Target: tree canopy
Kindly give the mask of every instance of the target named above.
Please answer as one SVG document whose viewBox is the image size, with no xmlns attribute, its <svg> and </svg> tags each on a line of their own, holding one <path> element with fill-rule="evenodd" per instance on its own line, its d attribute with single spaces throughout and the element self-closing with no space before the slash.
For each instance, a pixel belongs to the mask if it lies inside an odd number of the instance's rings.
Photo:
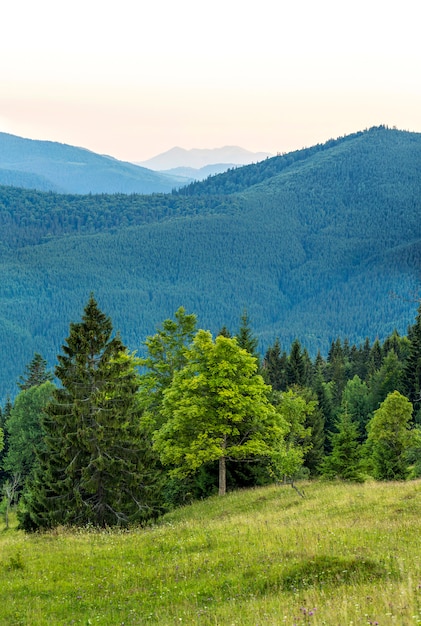
<svg viewBox="0 0 421 626">
<path fill-rule="evenodd" d="M 219 335 L 214 341 L 208 331 L 199 330 L 186 354 L 187 363 L 182 369 L 175 373 L 171 384 L 164 392 L 162 411 L 165 420 L 162 427 L 154 433 L 154 447 L 160 455 L 162 463 L 172 465 L 171 474 L 181 476 L 193 472 L 206 462 L 219 461 L 219 494 L 224 494 L 226 490 L 226 462 L 243 460 L 265 456 L 270 457 L 281 441 L 286 430 L 285 423 L 268 400 L 269 389 L 257 371 L 257 360 L 245 350 L 239 347 L 236 340 Z"/>
</svg>

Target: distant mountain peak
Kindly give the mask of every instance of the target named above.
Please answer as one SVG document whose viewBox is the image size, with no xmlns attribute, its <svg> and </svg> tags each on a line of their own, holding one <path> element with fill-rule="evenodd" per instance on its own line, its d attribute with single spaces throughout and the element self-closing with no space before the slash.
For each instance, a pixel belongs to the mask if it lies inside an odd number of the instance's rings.
<svg viewBox="0 0 421 626">
<path fill-rule="evenodd" d="M 237 146 L 226 146 L 212 149 L 201 148 L 186 149 L 176 146 L 167 151 L 157 155 L 145 161 L 139 162 L 138 164 L 153 170 L 167 170 L 182 167 L 198 169 L 211 165 L 222 163 L 227 163 L 235 165 L 245 165 L 263 160 L 273 155 L 267 152 L 253 152 Z"/>
</svg>

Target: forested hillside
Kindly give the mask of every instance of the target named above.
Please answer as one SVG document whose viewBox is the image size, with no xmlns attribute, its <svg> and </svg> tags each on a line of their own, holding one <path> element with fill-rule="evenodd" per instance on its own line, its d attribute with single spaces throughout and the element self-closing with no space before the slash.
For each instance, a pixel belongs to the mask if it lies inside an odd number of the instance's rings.
<svg viewBox="0 0 421 626">
<path fill-rule="evenodd" d="M 120 161 L 111 157 L 97 154 L 85 149 L 50 141 L 31 140 L 5 133 L 0 133 L 0 184 L 32 189 L 71 193 L 141 193 L 168 192 L 183 182 L 183 179 L 166 175 L 129 163 Z"/>
<path fill-rule="evenodd" d="M 277 335 L 285 348 L 297 337 L 312 355 L 319 349 L 326 354 L 332 340 L 339 336 L 356 343 L 389 335 L 395 327 L 402 333 L 414 319 L 420 276 L 421 234 L 419 219 L 421 204 L 421 135 L 379 127 L 317 146 L 230 171 L 171 194 L 137 195 L 63 195 L 4 187 L 0 188 L 0 214 L 1 234 L 0 335 L 3 357 L 0 364 L 0 397 L 15 393 L 15 382 L 36 351 L 53 364 L 70 322 L 77 317 L 91 290 L 110 316 L 128 347 L 141 352 L 146 335 L 181 306 L 197 314 L 199 326 L 217 332 L 223 325 L 236 332 L 241 314 L 246 308 L 262 354 Z"/>
</svg>

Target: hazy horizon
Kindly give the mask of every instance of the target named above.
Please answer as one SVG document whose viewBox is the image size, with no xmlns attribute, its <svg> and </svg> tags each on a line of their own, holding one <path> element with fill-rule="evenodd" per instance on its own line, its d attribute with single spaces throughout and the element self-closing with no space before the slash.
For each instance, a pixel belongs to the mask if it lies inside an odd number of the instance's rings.
<svg viewBox="0 0 421 626">
<path fill-rule="evenodd" d="M 418 25 L 412 1 L 404 0 L 391 10 L 378 2 L 357 0 L 345 6 L 331 0 L 286 2 L 261 1 L 257 7 L 246 6 L 238 0 L 199 5 L 191 0 L 158 0 L 145 6 L 126 0 L 106 6 L 96 0 L 59 5 L 50 0 L 6 4 L 3 11 L 4 30 L 0 43 L 0 131 L 34 139 L 54 141 L 82 147 L 126 161 L 145 161 L 178 145 L 184 149 L 238 146 L 253 152 L 287 152 L 381 124 L 417 132 L 421 132 L 421 48 L 418 43 Z"/>
</svg>

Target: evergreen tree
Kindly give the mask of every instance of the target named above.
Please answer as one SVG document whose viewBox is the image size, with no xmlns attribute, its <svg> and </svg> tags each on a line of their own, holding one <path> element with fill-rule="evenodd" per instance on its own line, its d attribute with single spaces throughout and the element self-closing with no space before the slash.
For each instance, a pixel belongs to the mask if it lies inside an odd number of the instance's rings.
<svg viewBox="0 0 421 626">
<path fill-rule="evenodd" d="M 403 379 L 403 386 L 406 396 L 413 405 L 416 416 L 416 422 L 421 421 L 416 414 L 421 413 L 421 305 L 420 303 L 414 325 L 408 330 L 408 337 L 410 341 L 409 354 L 404 366 Z"/>
<path fill-rule="evenodd" d="M 342 412 L 347 411 L 357 426 L 359 437 L 361 444 L 366 437 L 366 426 L 371 416 L 370 411 L 371 407 L 368 388 L 365 382 L 362 381 L 356 374 L 345 386 L 342 396 L 341 408 Z"/>
<path fill-rule="evenodd" d="M 278 391 L 287 389 L 286 373 L 287 365 L 287 357 L 285 352 L 281 353 L 281 349 L 279 339 L 277 338 L 272 346 L 270 346 L 266 352 L 263 363 L 263 374 L 267 383 L 271 385 L 273 390 Z"/>
<path fill-rule="evenodd" d="M 45 382 L 53 380 L 53 375 L 47 371 L 47 361 L 38 353 L 35 354 L 32 360 L 26 367 L 25 374 L 19 378 L 18 387 L 22 390 L 26 390 L 34 386 L 39 386 Z"/>
<path fill-rule="evenodd" d="M 0 412 L 1 421 L 0 422 L 0 427 L 2 431 L 3 435 L 3 444 L 2 449 L 0 452 L 0 486 L 3 482 L 9 478 L 9 474 L 4 468 L 4 460 L 7 456 L 9 445 L 8 438 L 8 434 L 5 425 L 9 417 L 13 407 L 10 397 L 7 397 L 6 402 L 4 408 Z"/>
<path fill-rule="evenodd" d="M 258 363 L 260 359 L 259 354 L 257 350 L 258 344 L 258 340 L 253 334 L 251 329 L 250 322 L 247 311 L 245 309 L 241 317 L 241 324 L 238 332 L 236 336 L 236 339 L 239 347 L 246 350 L 250 354 L 257 359 Z"/>
<path fill-rule="evenodd" d="M 141 400 L 144 411 L 143 422 L 145 426 L 149 420 L 151 429 L 157 428 L 161 423 L 161 409 L 164 391 L 171 385 L 174 374 L 182 369 L 187 363 L 186 350 L 193 340 L 196 330 L 197 317 L 193 314 L 186 314 L 185 309 L 181 307 L 175 312 L 175 319 L 169 319 L 165 320 L 154 335 L 147 338 L 145 343 L 147 351 L 146 357 L 140 361 L 146 371 L 141 377 Z"/>
<path fill-rule="evenodd" d="M 347 365 L 340 338 L 338 338 L 334 343 L 333 341 L 328 354 L 328 378 L 331 385 L 331 389 L 333 408 L 335 413 L 337 412 L 340 406 L 343 390 L 347 381 Z"/>
<path fill-rule="evenodd" d="M 387 337 L 383 344 L 382 349 L 384 359 L 390 351 L 393 350 L 397 356 L 400 361 L 405 361 L 409 354 L 410 344 L 410 339 L 406 336 L 400 336 L 396 328 L 389 337 Z"/>
<path fill-rule="evenodd" d="M 318 410 L 321 414 L 323 419 L 325 437 L 324 438 L 324 451 L 329 453 L 331 449 L 330 444 L 330 439 L 325 436 L 334 430 L 334 415 L 329 384 L 330 383 L 325 383 L 321 367 L 319 367 L 315 373 L 312 388 L 315 394 L 318 404 Z"/>
<path fill-rule="evenodd" d="M 371 348 L 370 352 L 368 368 L 368 375 L 372 375 L 379 370 L 382 364 L 383 359 L 383 355 L 382 348 L 378 339 L 376 339 Z"/>
<path fill-rule="evenodd" d="M 317 475 L 319 472 L 319 467 L 324 457 L 325 437 L 325 422 L 323 414 L 318 404 L 317 395 L 312 389 L 306 387 L 302 388 L 297 387 L 289 390 L 304 399 L 307 404 L 308 409 L 305 413 L 305 418 L 303 424 L 305 434 L 299 442 L 303 453 L 303 466 L 308 469 L 311 475 Z"/>
<path fill-rule="evenodd" d="M 301 387 L 305 387 L 307 380 L 307 373 L 306 362 L 302 352 L 301 345 L 298 339 L 295 339 L 292 343 L 287 366 L 287 383 L 289 388 L 295 385 Z"/>
<path fill-rule="evenodd" d="M 403 364 L 399 359 L 395 351 L 391 348 L 384 359 L 381 368 L 373 374 L 369 381 L 370 395 L 370 403 L 373 411 L 377 409 L 381 403 L 385 400 L 388 394 L 396 390 L 403 393 L 404 389 L 403 380 Z"/>
<path fill-rule="evenodd" d="M 355 422 L 345 406 L 343 410 L 340 414 L 336 425 L 337 431 L 331 435 L 331 446 L 332 450 L 329 456 L 325 458 L 321 466 L 321 470 L 322 474 L 329 478 L 340 478 L 344 480 L 357 481 L 362 481 L 361 462 L 361 447 L 358 440 L 359 436 L 357 423 Z"/>
<path fill-rule="evenodd" d="M 101 526 L 122 524 L 147 518 L 154 514 L 156 475 L 149 455 L 150 447 L 140 428 L 140 412 L 138 399 L 139 377 L 137 370 L 138 362 L 127 350 L 118 336 L 112 338 L 112 324 L 110 319 L 101 312 L 92 294 L 80 322 L 70 324 L 70 333 L 62 350 L 55 372 L 63 387 L 54 390 L 43 419 L 44 445 L 38 452 L 38 464 L 30 481 L 25 497 L 26 508 L 21 516 L 21 522 L 25 528 L 53 527 L 58 524 L 82 525 L 89 524 Z"/>
</svg>

